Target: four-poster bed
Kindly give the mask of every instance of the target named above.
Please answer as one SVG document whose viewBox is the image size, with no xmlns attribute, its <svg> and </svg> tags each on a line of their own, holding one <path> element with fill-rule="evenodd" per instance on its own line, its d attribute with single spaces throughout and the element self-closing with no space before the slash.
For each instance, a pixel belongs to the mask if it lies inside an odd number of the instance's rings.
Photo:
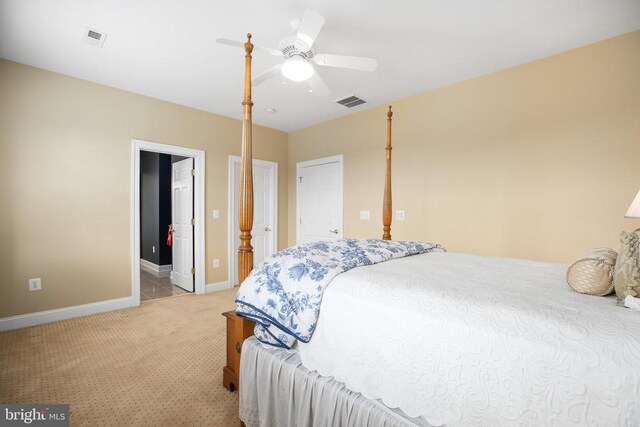
<svg viewBox="0 0 640 427">
<path fill-rule="evenodd" d="M 240 228 L 240 246 L 238 250 L 238 284 L 242 283 L 253 269 L 253 248 L 251 244 L 251 230 L 253 223 L 253 212 L 252 125 L 252 113 L 253 103 L 252 99 L 251 66 L 253 47 L 251 40 L 252 35 L 248 32 L 247 41 L 244 45 L 245 54 L 244 97 L 242 101 L 242 142 L 240 158 L 240 187 L 238 197 L 239 208 L 238 215 L 238 224 Z M 223 386 L 232 391 L 238 387 L 238 382 L 241 350 L 243 341 L 253 334 L 254 322 L 237 316 L 232 310 L 223 314 L 227 319 L 227 365 L 223 370 Z M 391 240 L 391 227 L 393 206 L 391 188 L 391 163 L 393 111 L 390 104 L 387 113 L 387 132 L 384 189 L 382 206 L 383 240 Z"/>
<path fill-rule="evenodd" d="M 244 45 L 245 55 L 244 96 L 242 103 L 243 108 L 239 208 L 240 245 L 238 251 L 238 284 L 242 283 L 253 269 L 253 248 L 251 244 L 251 232 L 253 221 L 253 202 L 252 145 L 252 57 L 253 45 L 251 41 L 252 35 L 248 32 L 247 41 Z M 242 344 L 245 339 L 253 335 L 254 322 L 240 317 L 231 312 L 223 313 L 227 319 L 227 365 L 223 370 L 223 386 L 232 391 L 238 387 L 240 356 Z M 391 240 L 392 206 L 391 172 L 392 148 L 392 106 L 388 105 L 387 117 L 385 177 L 384 186 L 382 215 L 383 223 L 382 240 Z"/>
<path fill-rule="evenodd" d="M 286 249 L 252 271 L 251 225 L 252 211 L 251 164 L 251 36 L 245 45 L 246 61 L 243 127 L 240 225 L 243 239 L 239 255 L 239 277 L 242 284 L 236 299 L 239 317 L 230 313 L 229 363 L 238 365 L 225 367 L 225 387 L 240 386 L 240 417 L 248 426 L 289 425 L 418 426 L 437 425 L 577 425 L 594 424 L 637 425 L 640 413 L 640 372 L 636 369 L 640 347 L 640 316 L 617 309 L 607 298 L 596 298 L 573 293 L 564 284 L 565 265 L 447 253 L 436 244 L 391 241 L 391 107 L 388 113 L 382 240 L 345 239 L 336 243 L 317 243 Z M 297 299 L 298 289 L 309 290 L 309 283 L 320 292 Z M 323 256 L 335 264 L 325 267 L 316 261 Z M 348 260 L 337 260 L 346 253 Z M 350 258 L 357 251 L 359 259 Z"/>
</svg>

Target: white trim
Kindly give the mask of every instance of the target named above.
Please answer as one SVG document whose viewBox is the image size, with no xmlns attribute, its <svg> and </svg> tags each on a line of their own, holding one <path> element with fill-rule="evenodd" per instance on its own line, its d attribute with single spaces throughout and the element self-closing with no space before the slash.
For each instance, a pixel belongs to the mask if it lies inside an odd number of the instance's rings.
<svg viewBox="0 0 640 427">
<path fill-rule="evenodd" d="M 206 293 L 218 292 L 219 291 L 226 290 L 231 288 L 229 285 L 229 281 L 222 281 L 220 282 L 206 284 Z"/>
<path fill-rule="evenodd" d="M 237 220 L 234 203 L 235 176 L 234 171 L 234 167 L 240 164 L 241 157 L 230 155 L 228 165 L 228 245 L 228 288 L 233 287 L 233 272 L 237 267 L 237 260 L 233 238 L 233 231 L 237 226 Z M 272 188 L 272 192 L 274 199 L 274 203 L 272 203 L 272 216 L 274 221 L 272 228 L 273 233 L 272 246 L 273 252 L 277 251 L 278 245 L 278 163 L 274 162 L 257 159 L 253 159 L 253 165 L 259 165 L 267 167 L 270 169 Z"/>
<path fill-rule="evenodd" d="M 298 172 L 298 169 L 303 167 L 316 166 L 324 164 L 335 163 L 339 163 L 342 165 L 344 161 L 344 157 L 341 153 L 340 155 L 333 156 L 315 159 L 310 160 L 296 163 L 296 172 Z"/>
<path fill-rule="evenodd" d="M 296 244 L 299 244 L 300 209 L 299 184 L 300 169 L 306 167 L 315 166 L 332 163 L 339 163 L 339 196 L 342 206 L 342 211 L 340 214 L 338 228 L 339 226 L 340 233 L 338 234 L 339 238 L 344 236 L 344 155 L 339 155 L 315 159 L 296 163 L 296 174 L 294 178 L 296 183 Z"/>
<path fill-rule="evenodd" d="M 172 264 L 160 265 L 151 262 L 144 259 L 140 259 L 140 269 L 152 274 L 158 277 L 169 277 L 172 270 Z"/>
<path fill-rule="evenodd" d="M 131 296 L 115 299 L 80 305 L 50 310 L 9 317 L 0 318 L 0 331 L 5 331 L 27 327 L 63 320 L 95 314 L 105 312 L 132 307 L 133 303 Z"/>
<path fill-rule="evenodd" d="M 194 216 L 195 220 L 194 231 L 194 266 L 196 271 L 195 276 L 195 294 L 205 294 L 205 210 L 205 151 L 132 139 L 131 166 L 131 208 L 131 270 L 132 306 L 140 306 L 140 151 L 146 151 L 194 158 L 195 177 L 194 182 Z"/>
</svg>

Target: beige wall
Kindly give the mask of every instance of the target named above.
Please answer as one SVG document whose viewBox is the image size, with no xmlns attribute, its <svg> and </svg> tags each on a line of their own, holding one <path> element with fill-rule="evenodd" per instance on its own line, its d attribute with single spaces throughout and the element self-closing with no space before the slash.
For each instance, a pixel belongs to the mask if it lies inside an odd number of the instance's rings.
<svg viewBox="0 0 640 427">
<path fill-rule="evenodd" d="M 0 317 L 9 316 L 130 296 L 130 236 L 131 138 L 198 149 L 206 151 L 206 283 L 227 280 L 227 213 L 228 155 L 240 155 L 241 121 L 231 119 L 6 61 L 0 59 L 0 175 L 3 188 L 0 194 L 0 272 Z M 279 162 L 279 244 L 284 247 L 287 241 L 287 133 L 254 126 L 254 157 Z M 27 278 L 42 277 L 43 291 L 28 293 Z M 221 220 L 212 220 L 212 209 L 221 210 Z M 221 259 L 221 269 L 212 269 L 213 258 Z M 240 115 L 241 88 L 238 106 Z"/>
<path fill-rule="evenodd" d="M 406 221 L 393 221 L 393 239 L 417 239 L 441 242 L 454 251 L 568 262 L 595 246 L 617 246 L 618 231 L 640 227 L 640 221 L 622 218 L 640 183 L 640 31 L 623 36 L 473 80 L 394 102 L 394 208 L 406 210 Z M 0 176 L 4 187 L 0 194 L 0 268 L 0 317 L 130 296 L 130 146 L 132 138 L 206 150 L 206 282 L 211 283 L 227 280 L 227 155 L 240 155 L 241 122 L 0 59 Z M 295 162 L 339 154 L 345 155 L 345 236 L 381 236 L 381 205 L 383 181 L 386 107 L 379 107 L 292 133 L 254 126 L 254 157 L 279 162 L 279 247 L 295 243 L 295 208 Z M 27 292 L 27 278 L 42 277 L 43 291 Z M 359 210 L 371 210 L 371 221 L 359 221 Z M 220 220 L 210 219 L 213 208 L 222 211 Z M 212 270 L 211 260 L 219 257 L 222 268 Z"/>
<path fill-rule="evenodd" d="M 624 219 L 623 215 L 640 186 L 640 31 L 493 74 L 394 102 L 393 198 L 394 208 L 406 210 L 406 220 L 392 222 L 393 239 L 415 239 L 440 242 L 453 251 L 564 262 L 569 262 L 590 248 L 602 246 L 618 247 L 618 232 L 640 227 L 640 220 Z M 345 156 L 345 236 L 366 237 L 381 235 L 381 211 L 383 186 L 386 107 L 379 107 L 292 133 L 289 137 L 289 218 L 295 218 L 295 162 L 339 154 Z M 371 210 L 371 221 L 360 221 L 358 217 L 359 210 Z M 289 244 L 295 244 L 295 224 L 289 222 Z"/>
</svg>

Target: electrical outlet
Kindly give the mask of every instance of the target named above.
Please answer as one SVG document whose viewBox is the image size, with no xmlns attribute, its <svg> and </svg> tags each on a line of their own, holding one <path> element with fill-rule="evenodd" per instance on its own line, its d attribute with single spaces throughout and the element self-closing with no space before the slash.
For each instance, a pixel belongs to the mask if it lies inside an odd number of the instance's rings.
<svg viewBox="0 0 640 427">
<path fill-rule="evenodd" d="M 213 262 L 213 268 L 218 268 L 220 267 L 220 263 L 219 259 L 214 259 Z"/>
<path fill-rule="evenodd" d="M 219 219 L 220 217 L 220 211 L 218 210 L 213 210 L 213 219 Z"/>
<path fill-rule="evenodd" d="M 154 246 L 152 246 L 152 253 L 155 253 L 156 251 L 156 247 Z"/>
<path fill-rule="evenodd" d="M 403 210 L 397 210 L 396 213 L 396 219 L 401 221 L 405 220 L 405 211 Z"/>
<path fill-rule="evenodd" d="M 360 220 L 370 220 L 370 211 L 360 211 Z"/>
<path fill-rule="evenodd" d="M 31 278 L 33 279 L 29 279 L 28 282 L 29 291 L 38 291 L 42 289 L 41 282 L 41 278 Z"/>
</svg>

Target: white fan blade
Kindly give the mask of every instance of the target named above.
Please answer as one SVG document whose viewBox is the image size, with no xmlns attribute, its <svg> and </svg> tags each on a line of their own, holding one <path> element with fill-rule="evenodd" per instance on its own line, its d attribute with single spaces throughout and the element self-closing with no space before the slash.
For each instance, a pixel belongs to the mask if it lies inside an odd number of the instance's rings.
<svg viewBox="0 0 640 427">
<path fill-rule="evenodd" d="M 329 90 L 322 79 L 320 77 L 316 71 L 312 76 L 308 81 L 308 82 L 313 93 L 319 96 L 326 96 L 329 94 Z"/>
<path fill-rule="evenodd" d="M 256 86 L 280 73 L 280 70 L 283 64 L 279 64 L 275 66 L 271 68 L 270 68 L 257 76 L 252 80 L 252 85 Z"/>
<path fill-rule="evenodd" d="M 325 19 L 317 12 L 309 10 L 305 10 L 302 20 L 297 30 L 296 36 L 295 47 L 302 52 L 308 51 L 313 45 L 319 33 L 325 22 Z"/>
<path fill-rule="evenodd" d="M 314 62 L 319 65 L 324 66 L 343 68 L 365 71 L 374 71 L 377 67 L 377 60 L 370 58 L 325 54 L 316 54 L 313 58 Z"/>
<path fill-rule="evenodd" d="M 216 38 L 216 42 L 221 44 L 239 47 L 244 49 L 244 42 L 232 40 L 221 38 L 217 39 Z M 282 52 L 278 50 L 269 48 L 254 44 L 254 49 L 256 49 L 264 51 L 275 56 L 282 56 Z"/>
</svg>

